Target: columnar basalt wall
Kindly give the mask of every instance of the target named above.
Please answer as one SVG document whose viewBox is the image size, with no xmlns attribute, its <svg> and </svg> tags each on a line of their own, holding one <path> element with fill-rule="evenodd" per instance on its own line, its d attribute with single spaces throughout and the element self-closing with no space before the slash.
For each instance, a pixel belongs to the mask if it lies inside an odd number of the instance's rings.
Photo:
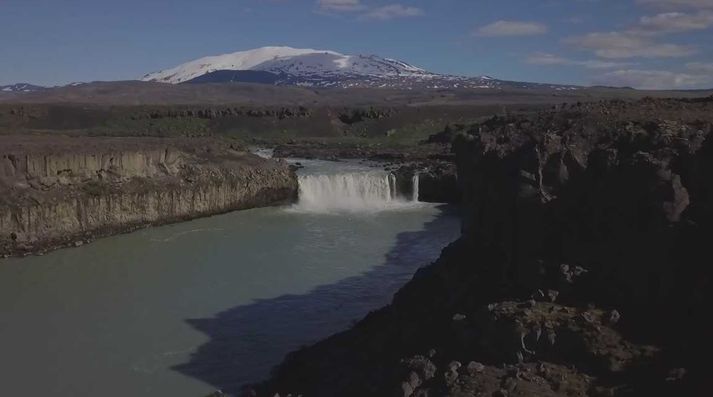
<svg viewBox="0 0 713 397">
<path fill-rule="evenodd" d="M 441 203 L 447 203 L 456 204 L 460 202 L 462 194 L 458 182 L 457 170 L 455 164 L 449 162 L 432 160 L 433 161 L 422 161 L 399 166 L 395 171 L 397 182 L 401 191 L 411 193 L 415 185 L 418 187 L 418 200 L 422 202 Z"/>
<path fill-rule="evenodd" d="M 262 159 L 245 152 L 227 142 L 208 140 L 70 138 L 15 138 L 1 145 L 0 190 L 0 255 L 7 255 L 40 252 L 60 246 L 78 245 L 95 238 L 132 230 L 139 227 L 168 223 L 236 210 L 284 203 L 296 199 L 297 181 L 293 171 L 283 162 Z"/>
</svg>

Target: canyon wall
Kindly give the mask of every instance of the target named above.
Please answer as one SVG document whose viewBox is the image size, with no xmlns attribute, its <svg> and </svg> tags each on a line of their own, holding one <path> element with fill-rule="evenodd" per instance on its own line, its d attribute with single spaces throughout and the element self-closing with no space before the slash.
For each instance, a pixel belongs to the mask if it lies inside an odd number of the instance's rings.
<svg viewBox="0 0 713 397">
<path fill-rule="evenodd" d="M 96 138 L 3 137 L 0 152 L 0 256 L 40 252 L 60 246 L 80 245 L 95 238 L 128 231 L 144 226 L 168 223 L 236 210 L 277 204 L 295 200 L 297 192 L 296 176 L 286 163 L 259 158 L 228 142 L 208 139 Z"/>
<path fill-rule="evenodd" d="M 429 160 L 410 163 L 399 166 L 394 171 L 397 184 L 402 192 L 412 193 L 414 185 L 418 185 L 418 200 L 422 202 L 456 204 L 460 202 L 462 194 L 458 181 L 456 166 L 450 162 L 439 160 Z M 418 178 L 418 182 L 414 183 L 414 178 Z"/>
<path fill-rule="evenodd" d="M 708 248 L 713 225 L 713 97 L 696 100 L 650 100 L 570 105 L 528 117 L 514 116 L 496 117 L 472 127 L 454 142 L 464 207 L 463 237 L 444 250 L 440 260 L 418 271 L 412 280 L 397 293 L 391 305 L 367 316 L 351 329 L 289 355 L 268 381 L 246 391 L 246 395 L 364 396 L 684 396 L 710 396 L 709 362 L 713 349 L 709 317 L 713 275 Z"/>
</svg>

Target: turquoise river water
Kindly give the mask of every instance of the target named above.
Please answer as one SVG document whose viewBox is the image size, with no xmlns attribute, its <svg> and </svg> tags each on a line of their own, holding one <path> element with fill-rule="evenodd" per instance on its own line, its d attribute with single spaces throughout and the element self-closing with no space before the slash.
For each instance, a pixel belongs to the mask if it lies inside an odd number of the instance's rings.
<svg viewBox="0 0 713 397">
<path fill-rule="evenodd" d="M 249 210 L 115 236 L 77 248 L 60 250 L 41 256 L 0 260 L 0 396 L 24 397 L 127 396 L 200 397 L 219 389 L 236 393 L 243 384 L 263 379 L 286 353 L 349 327 L 354 321 L 389 302 L 394 292 L 421 266 L 428 264 L 459 234 L 459 220 L 451 207 L 414 202 L 415 197 L 399 198 L 387 173 L 351 163 L 338 164 L 310 161 L 300 173 L 300 203 L 290 206 Z"/>
</svg>

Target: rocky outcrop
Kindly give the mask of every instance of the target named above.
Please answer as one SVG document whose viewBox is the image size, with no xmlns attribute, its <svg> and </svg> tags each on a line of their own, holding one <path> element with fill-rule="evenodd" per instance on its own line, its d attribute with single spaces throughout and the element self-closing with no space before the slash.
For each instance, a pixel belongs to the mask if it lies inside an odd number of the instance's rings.
<svg viewBox="0 0 713 397">
<path fill-rule="evenodd" d="M 461 196 L 456 167 L 454 163 L 444 161 L 433 160 L 429 161 L 422 161 L 399 166 L 393 171 L 400 191 L 405 192 L 411 197 L 415 186 L 414 177 L 418 177 L 418 198 L 420 202 L 441 203 L 448 203 L 455 204 L 460 202 Z"/>
<path fill-rule="evenodd" d="M 374 109 L 373 107 L 368 109 L 346 109 L 341 113 L 339 114 L 338 118 L 342 123 L 351 125 L 357 123 L 361 122 L 365 120 L 370 120 L 386 118 L 392 116 L 396 111 L 393 109 Z"/>
<path fill-rule="evenodd" d="M 275 146 L 274 156 L 280 158 L 292 158 L 315 159 L 334 161 L 342 159 L 366 159 L 374 161 L 401 163 L 407 162 L 452 159 L 448 146 L 442 145 L 420 145 L 387 147 L 377 143 L 373 144 L 355 144 L 349 141 L 341 142 L 336 141 L 327 143 L 311 142 L 294 142 Z"/>
<path fill-rule="evenodd" d="M 185 118 L 216 119 L 245 116 L 245 117 L 262 118 L 271 118 L 279 120 L 294 118 L 305 118 L 310 117 L 311 113 L 308 109 L 302 106 L 294 108 L 285 107 L 275 108 L 259 108 L 231 107 L 224 106 L 220 107 L 196 108 L 191 107 L 179 108 L 174 109 L 168 108 L 160 108 L 136 114 L 131 117 L 133 120 L 148 119 L 181 119 Z"/>
<path fill-rule="evenodd" d="M 4 137 L 0 149 L 0 255 L 35 253 L 62 246 L 79 245 L 95 238 L 132 230 L 141 227 L 185 220 L 235 210 L 277 204 L 292 200 L 296 197 L 297 187 L 296 177 L 285 163 L 258 158 L 227 142 L 203 139 L 88 138 Z"/>
<path fill-rule="evenodd" d="M 254 388 L 257 395 L 364 396 L 709 396 L 709 373 L 713 330 L 709 324 L 713 272 L 707 250 L 713 226 L 713 100 L 644 100 L 634 103 L 616 102 L 567 106 L 529 117 L 497 117 L 472 127 L 455 142 L 465 211 L 462 238 L 445 249 L 439 261 L 422 269 L 397 293 L 391 305 L 369 315 L 352 329 L 290 355 L 270 380 Z"/>
</svg>

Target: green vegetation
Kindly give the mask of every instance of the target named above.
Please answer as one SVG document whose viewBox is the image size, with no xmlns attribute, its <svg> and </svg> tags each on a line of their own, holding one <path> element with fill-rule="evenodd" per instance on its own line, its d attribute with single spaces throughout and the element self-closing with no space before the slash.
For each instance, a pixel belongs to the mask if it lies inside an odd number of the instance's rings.
<svg viewBox="0 0 713 397">
<path fill-rule="evenodd" d="M 98 136 L 158 136 L 162 137 L 177 136 L 185 136 L 190 137 L 211 135 L 211 132 L 209 120 L 196 118 L 135 119 L 122 117 L 121 118 L 109 119 L 105 122 L 87 131 L 87 135 Z"/>
<path fill-rule="evenodd" d="M 381 147 L 388 148 L 411 147 L 442 131 L 450 123 L 469 124 L 496 113 L 529 111 L 541 108 L 545 105 L 472 105 L 377 107 L 283 107 L 228 105 L 107 106 L 63 104 L 0 104 L 0 134 L 50 134 L 100 136 L 136 136 L 181 137 L 220 136 L 234 138 L 246 144 L 278 145 L 301 142 L 350 147 Z"/>
</svg>

